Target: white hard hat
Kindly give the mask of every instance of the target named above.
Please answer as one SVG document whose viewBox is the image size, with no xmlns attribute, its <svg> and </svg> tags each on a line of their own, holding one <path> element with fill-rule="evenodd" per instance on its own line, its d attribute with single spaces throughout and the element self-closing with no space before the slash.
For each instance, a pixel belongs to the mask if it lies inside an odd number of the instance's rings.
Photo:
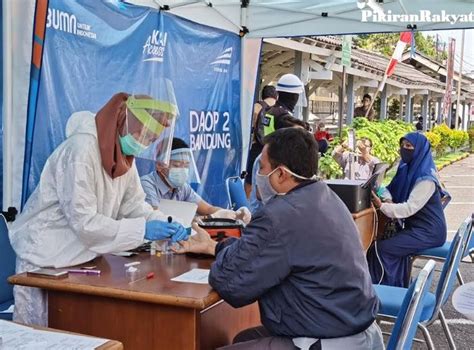
<svg viewBox="0 0 474 350">
<path fill-rule="evenodd" d="M 284 74 L 278 81 L 276 88 L 277 91 L 284 92 L 299 94 L 304 93 L 304 86 L 302 82 L 296 75 L 292 74 Z"/>
</svg>

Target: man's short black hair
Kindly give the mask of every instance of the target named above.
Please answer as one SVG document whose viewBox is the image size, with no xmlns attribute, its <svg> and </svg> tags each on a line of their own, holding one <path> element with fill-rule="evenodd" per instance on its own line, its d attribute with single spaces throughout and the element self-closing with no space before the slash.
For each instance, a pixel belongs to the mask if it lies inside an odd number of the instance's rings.
<svg viewBox="0 0 474 350">
<path fill-rule="evenodd" d="M 187 148 L 189 148 L 188 144 L 186 144 L 186 142 L 179 138 L 173 138 L 172 143 L 172 150 Z"/>
<path fill-rule="evenodd" d="M 263 87 L 262 94 L 262 99 L 265 99 L 270 97 L 276 99 L 278 98 L 278 92 L 277 92 L 275 87 L 270 85 L 267 85 Z"/>
<path fill-rule="evenodd" d="M 281 165 L 283 165 L 296 174 L 305 177 L 310 178 L 318 172 L 318 146 L 312 134 L 304 130 L 297 128 L 286 128 L 277 130 L 265 138 L 264 142 L 267 146 L 269 161 L 273 169 Z M 299 182 L 304 181 L 295 177 L 295 181 Z"/>
<path fill-rule="evenodd" d="M 364 94 L 363 99 L 367 98 L 368 99 L 371 101 L 372 99 L 370 95 L 368 94 Z"/>
</svg>

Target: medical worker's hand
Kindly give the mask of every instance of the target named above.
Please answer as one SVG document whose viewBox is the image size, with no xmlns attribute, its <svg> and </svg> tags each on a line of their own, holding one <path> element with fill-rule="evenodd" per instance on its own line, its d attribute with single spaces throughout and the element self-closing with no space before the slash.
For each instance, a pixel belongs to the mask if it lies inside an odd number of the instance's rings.
<svg viewBox="0 0 474 350">
<path fill-rule="evenodd" d="M 174 222 L 175 223 L 169 223 L 164 221 L 156 220 L 152 220 L 145 223 L 146 224 L 145 239 L 152 240 L 159 240 L 176 237 L 186 237 L 186 231 L 182 225 L 178 223 Z"/>
<path fill-rule="evenodd" d="M 252 217 L 251 213 L 247 207 L 242 207 L 235 211 L 237 219 L 239 219 L 245 223 L 246 225 L 250 222 Z"/>
<path fill-rule="evenodd" d="M 179 225 L 179 227 L 177 230 L 171 237 L 172 242 L 178 242 L 188 240 L 189 236 L 191 232 L 191 228 L 184 228 L 181 224 L 177 223 L 174 224 Z"/>
<path fill-rule="evenodd" d="M 216 218 L 229 219 L 236 220 L 237 216 L 236 212 L 232 210 L 224 209 L 220 209 L 210 215 L 212 218 Z"/>
</svg>

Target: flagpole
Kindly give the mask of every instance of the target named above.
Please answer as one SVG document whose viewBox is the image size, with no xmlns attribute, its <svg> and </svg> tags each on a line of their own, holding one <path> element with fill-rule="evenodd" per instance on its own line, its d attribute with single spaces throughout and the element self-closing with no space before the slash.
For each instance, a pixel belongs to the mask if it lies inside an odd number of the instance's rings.
<svg viewBox="0 0 474 350">
<path fill-rule="evenodd" d="M 413 47 L 413 42 L 414 35 L 413 31 L 411 32 L 404 32 L 400 33 L 400 38 L 398 41 L 394 51 L 387 67 L 384 73 L 383 79 L 381 81 L 368 109 L 367 110 L 365 115 L 366 119 L 368 115 L 374 104 L 379 92 L 383 91 L 388 77 L 392 75 L 398 62 L 402 61 L 401 60 L 404 49 L 408 43 L 408 42 L 412 42 Z"/>
</svg>

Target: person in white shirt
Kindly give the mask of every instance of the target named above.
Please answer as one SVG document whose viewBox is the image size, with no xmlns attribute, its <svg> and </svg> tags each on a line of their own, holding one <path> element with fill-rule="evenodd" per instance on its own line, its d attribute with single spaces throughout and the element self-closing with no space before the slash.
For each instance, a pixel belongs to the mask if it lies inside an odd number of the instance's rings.
<svg viewBox="0 0 474 350">
<path fill-rule="evenodd" d="M 379 159 L 371 154 L 372 147 L 373 145 L 371 140 L 367 138 L 362 138 L 357 141 L 357 148 L 353 163 L 354 171 L 354 180 L 367 180 L 372 174 L 376 164 L 380 163 Z M 351 171 L 349 159 L 350 153 L 347 149 L 347 140 L 341 145 L 337 146 L 334 150 L 332 154 L 333 157 L 342 168 L 344 172 L 344 179 L 351 179 Z"/>
</svg>

